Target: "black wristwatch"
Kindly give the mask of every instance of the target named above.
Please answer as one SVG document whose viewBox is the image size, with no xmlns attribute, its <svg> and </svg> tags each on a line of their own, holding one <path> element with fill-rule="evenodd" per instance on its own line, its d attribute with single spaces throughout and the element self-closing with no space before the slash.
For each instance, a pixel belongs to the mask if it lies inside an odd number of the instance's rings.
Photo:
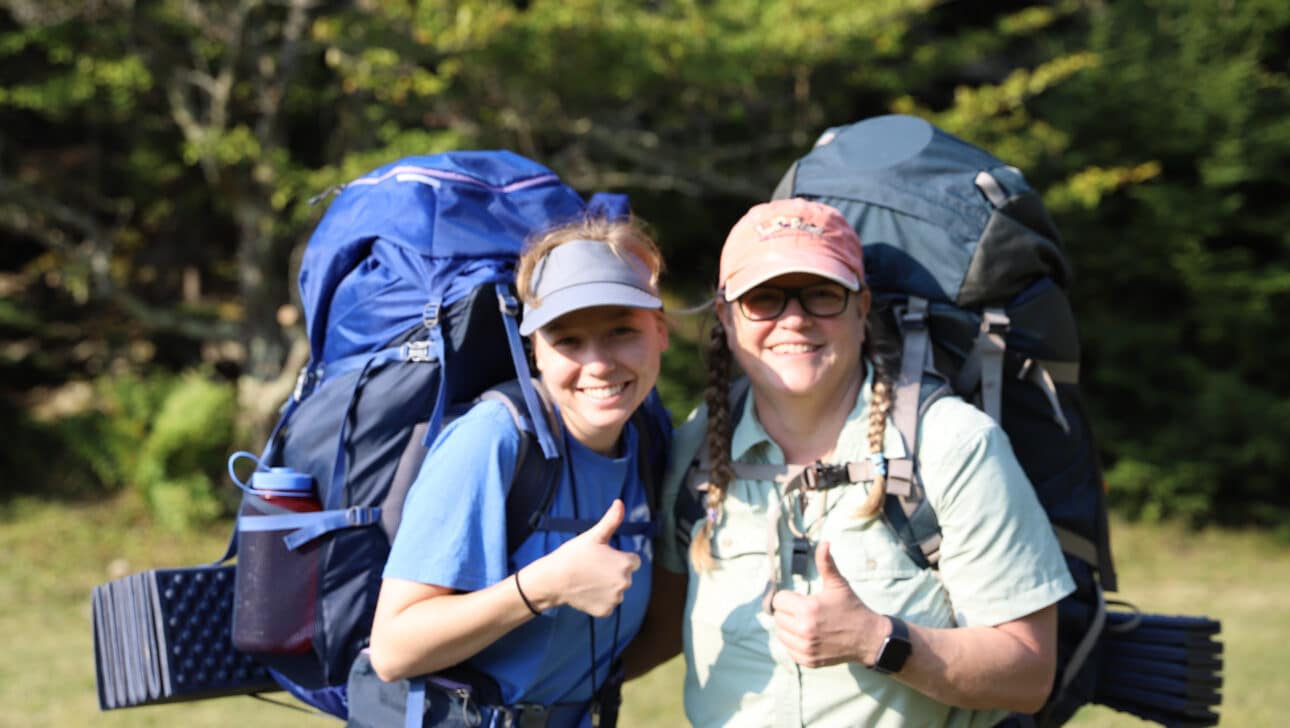
<svg viewBox="0 0 1290 728">
<path fill-rule="evenodd" d="M 899 618 L 888 615 L 892 627 L 891 632 L 880 647 L 877 658 L 871 669 L 882 674 L 897 673 L 902 669 L 912 650 L 908 628 L 906 624 Z"/>
</svg>

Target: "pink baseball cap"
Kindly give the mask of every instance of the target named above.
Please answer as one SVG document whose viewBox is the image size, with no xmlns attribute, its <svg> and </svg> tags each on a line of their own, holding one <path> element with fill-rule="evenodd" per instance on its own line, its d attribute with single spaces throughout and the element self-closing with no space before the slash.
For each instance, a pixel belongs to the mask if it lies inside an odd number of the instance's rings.
<svg viewBox="0 0 1290 728">
<path fill-rule="evenodd" d="M 853 291 L 859 290 L 864 278 L 862 247 L 857 234 L 840 212 L 828 205 L 799 198 L 791 198 L 755 205 L 735 224 L 725 242 L 720 261 L 719 284 L 727 301 L 733 301 L 754 287 L 778 276 L 790 273 L 809 273 L 835 281 Z"/>
</svg>

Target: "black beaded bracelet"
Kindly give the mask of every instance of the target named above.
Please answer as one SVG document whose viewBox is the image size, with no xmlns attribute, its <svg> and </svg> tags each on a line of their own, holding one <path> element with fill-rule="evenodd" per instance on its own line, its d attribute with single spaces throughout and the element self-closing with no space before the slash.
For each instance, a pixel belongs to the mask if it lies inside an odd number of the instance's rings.
<svg viewBox="0 0 1290 728">
<path fill-rule="evenodd" d="M 519 578 L 519 571 L 514 573 L 514 580 L 517 591 L 523 602 L 534 616 L 540 616 L 541 612 L 534 607 L 521 588 Z"/>
</svg>

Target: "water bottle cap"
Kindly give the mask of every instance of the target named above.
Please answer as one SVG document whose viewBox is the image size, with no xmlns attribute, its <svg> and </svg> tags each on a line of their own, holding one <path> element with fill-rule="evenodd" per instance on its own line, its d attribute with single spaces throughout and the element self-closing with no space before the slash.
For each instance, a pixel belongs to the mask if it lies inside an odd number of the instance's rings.
<svg viewBox="0 0 1290 728">
<path fill-rule="evenodd" d="M 288 467 L 273 467 L 267 470 L 256 471 L 252 476 L 251 487 L 256 490 L 275 491 L 295 491 L 303 495 L 312 493 L 313 487 L 313 481 L 311 476 Z"/>
</svg>

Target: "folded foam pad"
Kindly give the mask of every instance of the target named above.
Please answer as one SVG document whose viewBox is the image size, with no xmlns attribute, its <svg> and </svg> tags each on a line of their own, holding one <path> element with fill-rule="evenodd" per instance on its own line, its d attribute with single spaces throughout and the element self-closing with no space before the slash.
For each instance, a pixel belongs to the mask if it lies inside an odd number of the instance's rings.
<svg viewBox="0 0 1290 728">
<path fill-rule="evenodd" d="M 1219 715 L 1208 710 L 1204 716 L 1184 716 L 1157 710 L 1131 703 L 1123 703 L 1113 700 L 1099 701 L 1099 703 L 1116 710 L 1132 714 L 1145 720 L 1161 724 L 1170 728 L 1188 728 L 1218 725 Z"/>
<path fill-rule="evenodd" d="M 1222 668 L 1221 645 L 1216 643 L 1193 647 L 1186 646 L 1163 645 L 1148 643 L 1138 643 L 1107 638 L 1104 644 L 1104 656 L 1109 659 L 1124 658 L 1135 658 L 1177 663 L 1192 667 L 1217 670 Z"/>
<path fill-rule="evenodd" d="M 1222 643 L 1216 639 L 1222 627 L 1218 621 L 1202 617 L 1111 612 L 1108 616 L 1106 628 L 1101 637 L 1101 662 L 1094 702 L 1169 726 L 1209 726 L 1219 722 L 1215 709 L 1221 702 Z"/>
<path fill-rule="evenodd" d="M 1194 700 L 1175 695 L 1144 689 L 1130 687 L 1120 684 L 1114 684 L 1098 690 L 1108 699 L 1119 701 L 1168 714 L 1201 720 L 1210 713 L 1214 703 L 1202 700 Z"/>
<path fill-rule="evenodd" d="M 280 690 L 263 665 L 233 647 L 230 634 L 233 593 L 233 566 L 204 566 L 154 570 L 128 576 L 94 588 L 91 597 L 94 651 L 99 702 L 102 710 L 133 706 Z"/>
<path fill-rule="evenodd" d="M 1179 682 L 1191 683 L 1216 688 L 1222 685 L 1222 676 L 1211 669 L 1194 668 L 1178 663 L 1130 658 L 1116 658 L 1112 669 L 1104 667 L 1117 677 L 1122 674 L 1140 674 L 1172 679 Z"/>
<path fill-rule="evenodd" d="M 1208 705 L 1216 705 L 1222 700 L 1216 686 L 1201 684 L 1148 673 L 1126 672 L 1117 670 L 1115 674 L 1116 684 L 1125 687 L 1146 690 L 1179 696 L 1194 702 L 1199 702 Z"/>
<path fill-rule="evenodd" d="M 1137 622 L 1142 627 L 1157 627 L 1209 634 L 1218 634 L 1221 630 L 1221 622 L 1207 617 L 1176 615 L 1142 614 L 1127 612 L 1107 612 L 1107 629 L 1113 631 L 1116 626 Z"/>
</svg>

